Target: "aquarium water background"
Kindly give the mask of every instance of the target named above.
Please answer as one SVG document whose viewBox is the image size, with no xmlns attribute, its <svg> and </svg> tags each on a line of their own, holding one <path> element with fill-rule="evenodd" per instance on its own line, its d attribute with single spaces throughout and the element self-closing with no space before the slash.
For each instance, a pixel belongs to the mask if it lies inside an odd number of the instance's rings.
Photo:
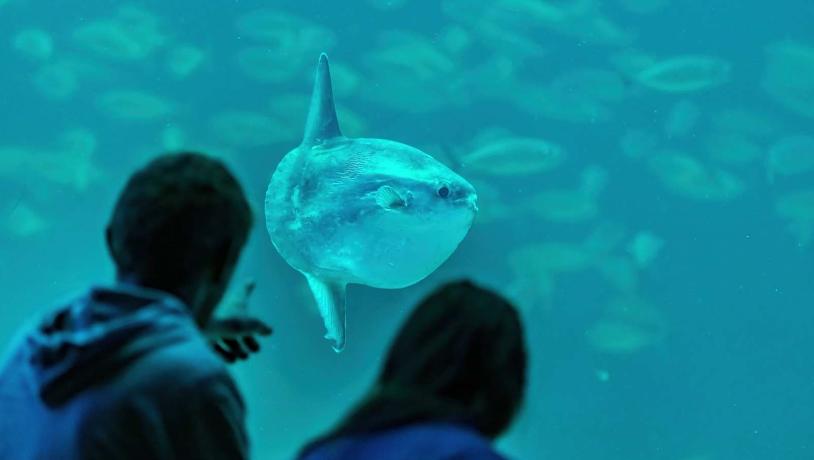
<svg viewBox="0 0 814 460">
<path fill-rule="evenodd" d="M 118 191 L 132 170 L 162 152 L 192 149 L 223 158 L 239 176 L 255 209 L 256 225 L 233 286 L 253 277 L 259 286 L 249 308 L 276 328 L 260 354 L 233 368 L 247 400 L 253 458 L 290 459 L 305 442 L 327 429 L 370 388 L 387 346 L 413 304 L 443 281 L 469 276 L 514 298 L 524 317 L 531 360 L 527 398 L 516 424 L 497 446 L 513 459 L 687 460 L 814 459 L 814 237 L 814 3 L 806 1 L 577 0 L 132 1 L 0 0 L 0 293 L 0 345 L 5 346 L 23 324 L 95 283 L 109 283 L 114 275 L 103 244 L 103 229 Z M 266 236 L 262 213 L 265 188 L 278 160 L 300 142 L 315 61 L 322 50 L 330 53 L 340 120 L 346 135 L 390 138 L 421 147 L 474 183 L 480 196 L 478 220 L 456 253 L 429 278 L 408 289 L 390 291 L 350 287 L 347 349 L 333 353 L 303 277 L 284 263 Z"/>
</svg>

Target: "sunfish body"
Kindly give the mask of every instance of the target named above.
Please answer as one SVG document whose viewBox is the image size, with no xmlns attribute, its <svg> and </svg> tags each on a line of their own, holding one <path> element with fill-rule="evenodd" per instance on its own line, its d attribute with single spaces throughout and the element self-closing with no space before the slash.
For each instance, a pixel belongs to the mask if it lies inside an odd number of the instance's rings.
<svg viewBox="0 0 814 460">
<path fill-rule="evenodd" d="M 265 211 L 267 228 L 273 244 L 284 259 L 305 276 L 316 300 L 327 330 L 326 337 L 333 341 L 336 352 L 344 349 L 346 316 L 345 303 L 346 286 L 352 283 L 390 289 L 403 288 L 418 282 L 433 272 L 453 253 L 472 225 L 477 209 L 477 195 L 471 184 L 424 152 L 405 144 L 383 139 L 343 137 L 336 116 L 327 56 L 323 53 L 319 59 L 311 103 L 302 143 L 283 158 L 273 174 L 266 194 Z"/>
</svg>

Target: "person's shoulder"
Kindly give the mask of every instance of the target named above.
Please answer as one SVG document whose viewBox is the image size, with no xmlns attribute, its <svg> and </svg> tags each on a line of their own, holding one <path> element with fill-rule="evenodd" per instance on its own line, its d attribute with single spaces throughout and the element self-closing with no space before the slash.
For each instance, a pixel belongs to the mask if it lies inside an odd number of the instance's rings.
<svg viewBox="0 0 814 460">
<path fill-rule="evenodd" d="M 121 382 L 101 399 L 87 400 L 93 406 L 84 417 L 81 429 L 86 431 L 82 437 L 88 449 L 96 449 L 105 436 L 128 440 L 126 446 L 147 445 L 143 458 L 163 458 L 169 449 L 181 458 L 247 458 L 247 441 L 245 431 L 245 404 L 236 383 L 224 364 L 214 352 L 210 351 L 205 339 L 189 337 L 182 341 L 153 350 L 128 369 Z M 95 400 L 102 404 L 94 405 Z"/>
<path fill-rule="evenodd" d="M 132 345 L 137 349 L 143 350 L 122 371 L 115 385 L 124 395 L 133 395 L 145 398 L 155 395 L 165 398 L 185 393 L 189 396 L 205 391 L 214 384 L 234 386 L 234 382 L 224 362 L 214 351 L 208 341 L 191 321 L 173 320 L 162 331 L 155 331 L 138 339 L 150 345 Z"/>
<path fill-rule="evenodd" d="M 186 386 L 208 381 L 226 379 L 230 377 L 224 361 L 216 354 L 202 334 L 195 331 L 190 331 L 181 339 L 175 342 L 156 349 L 144 359 L 140 366 L 150 375 L 150 379 L 154 381 L 160 381 L 173 386 Z"/>
<path fill-rule="evenodd" d="M 435 458 L 446 460 L 461 460 L 465 459 L 482 460 L 506 460 L 492 446 L 490 441 L 475 430 L 459 424 L 445 423 L 424 423 L 403 428 L 402 434 L 407 438 L 411 438 L 408 443 L 417 446 L 426 443 L 426 447 L 431 449 Z"/>
<path fill-rule="evenodd" d="M 417 436 L 424 437 L 442 437 L 462 443 L 466 444 L 489 445 L 489 442 L 475 430 L 467 426 L 461 424 L 442 422 L 427 422 L 406 426 L 402 429 Z"/>
<path fill-rule="evenodd" d="M 158 348 L 141 358 L 123 374 L 109 402 L 111 414 L 129 413 L 136 417 L 144 417 L 149 413 L 160 413 L 167 424 L 180 426 L 190 423 L 188 417 L 228 418 L 230 424 L 241 424 L 245 413 L 245 403 L 236 382 L 220 358 L 211 350 L 203 337 L 190 336 L 179 342 Z"/>
<path fill-rule="evenodd" d="M 491 442 L 474 430 L 461 425 L 437 422 L 428 422 L 403 426 L 383 431 L 334 439 L 311 447 L 301 454 L 299 460 L 318 460 L 343 458 L 350 451 L 356 452 L 358 458 L 370 459 L 417 458 L 428 460 L 507 460 L 491 447 Z"/>
<path fill-rule="evenodd" d="M 458 450 L 443 460 L 507 460 L 506 458 L 491 447 L 480 446 Z"/>
</svg>

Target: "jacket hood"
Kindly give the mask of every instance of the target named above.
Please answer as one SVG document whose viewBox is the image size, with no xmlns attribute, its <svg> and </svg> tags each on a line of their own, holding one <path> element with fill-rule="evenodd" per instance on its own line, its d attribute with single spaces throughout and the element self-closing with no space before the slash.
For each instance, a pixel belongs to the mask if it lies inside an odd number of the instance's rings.
<svg viewBox="0 0 814 460">
<path fill-rule="evenodd" d="M 27 338 L 31 373 L 40 398 L 47 405 L 53 407 L 62 405 L 78 393 L 114 376 L 136 359 L 153 350 L 182 341 L 189 336 L 190 328 L 196 328 L 188 309 L 178 300 L 166 293 L 130 286 L 118 285 L 111 288 L 95 288 L 83 297 L 47 317 Z"/>
</svg>

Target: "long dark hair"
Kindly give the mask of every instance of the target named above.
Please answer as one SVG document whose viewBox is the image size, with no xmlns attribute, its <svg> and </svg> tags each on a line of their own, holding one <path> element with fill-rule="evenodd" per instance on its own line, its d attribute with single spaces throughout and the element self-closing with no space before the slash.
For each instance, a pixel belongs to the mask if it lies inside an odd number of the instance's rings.
<svg viewBox="0 0 814 460">
<path fill-rule="evenodd" d="M 527 360 L 523 330 L 517 311 L 506 299 L 469 281 L 459 281 L 444 285 L 422 301 L 403 326 L 391 347 L 377 382 L 370 394 L 332 431 L 311 443 L 303 450 L 303 454 L 332 439 L 369 433 L 419 422 L 435 421 L 465 424 L 489 438 L 495 438 L 509 427 L 522 401 L 525 389 Z"/>
</svg>

